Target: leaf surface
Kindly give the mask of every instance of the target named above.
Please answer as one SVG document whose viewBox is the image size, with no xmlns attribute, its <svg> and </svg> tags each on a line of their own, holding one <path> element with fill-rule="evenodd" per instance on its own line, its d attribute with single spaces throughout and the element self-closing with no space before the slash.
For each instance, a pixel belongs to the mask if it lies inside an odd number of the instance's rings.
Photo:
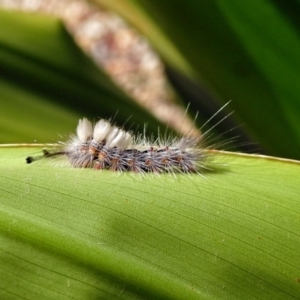
<svg viewBox="0 0 300 300">
<path fill-rule="evenodd" d="M 131 174 L 117 174 L 112 172 L 70 168 L 61 160 L 44 160 L 31 165 L 25 164 L 25 156 L 39 152 L 42 148 L 14 147 L 1 147 L 0 164 L 1 195 L 0 200 L 0 231 L 1 241 L 0 295 L 5 299 L 41 299 L 80 299 L 242 299 L 298 299 L 300 295 L 299 279 L 300 275 L 299 252 L 300 243 L 299 162 L 230 154 L 212 154 L 212 163 L 229 165 L 221 171 L 189 176 L 178 175 L 142 176 Z"/>
</svg>

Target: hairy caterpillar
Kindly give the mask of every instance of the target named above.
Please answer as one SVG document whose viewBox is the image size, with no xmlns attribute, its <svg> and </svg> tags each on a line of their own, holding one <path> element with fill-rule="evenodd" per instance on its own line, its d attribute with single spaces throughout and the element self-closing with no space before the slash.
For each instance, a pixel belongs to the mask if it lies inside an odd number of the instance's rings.
<svg viewBox="0 0 300 300">
<path fill-rule="evenodd" d="M 208 168 L 206 164 L 207 158 L 207 151 L 202 144 L 203 136 L 209 132 L 212 128 L 199 137 L 186 136 L 180 137 L 163 139 L 159 137 L 154 142 L 142 135 L 136 136 L 112 124 L 108 120 L 101 119 L 94 125 L 86 118 L 80 119 L 76 131 L 76 135 L 72 136 L 68 142 L 62 144 L 61 150 L 51 152 L 47 150 L 43 151 L 43 156 L 34 157 L 30 156 L 26 158 L 27 163 L 31 163 L 43 157 L 51 157 L 64 155 L 72 166 L 76 168 L 92 168 L 98 170 L 104 169 L 123 172 L 128 171 L 139 173 L 145 173 L 149 172 L 156 173 L 200 173 Z M 207 121 L 209 122 L 218 112 Z M 222 120 L 213 126 L 214 127 L 219 124 Z"/>
</svg>

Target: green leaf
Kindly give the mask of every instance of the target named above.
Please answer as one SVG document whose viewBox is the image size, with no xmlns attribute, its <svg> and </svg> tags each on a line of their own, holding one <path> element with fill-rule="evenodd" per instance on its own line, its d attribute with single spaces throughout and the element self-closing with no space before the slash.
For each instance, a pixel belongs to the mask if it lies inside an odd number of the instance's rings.
<svg viewBox="0 0 300 300">
<path fill-rule="evenodd" d="M 25 147 L 0 147 L 0 176 L 1 186 L 0 209 L 0 299 L 195 299 L 298 299 L 300 295 L 300 266 L 299 259 L 300 237 L 300 191 L 299 162 L 263 157 L 211 153 L 211 164 L 226 164 L 222 171 L 187 176 L 181 175 L 140 176 L 136 174 L 118 174 L 113 172 L 71 168 L 61 160 L 46 159 L 30 165 L 25 164 L 26 156 L 41 152 L 41 148 Z"/>
<path fill-rule="evenodd" d="M 32 142 L 36 140 L 40 142 L 58 141 L 58 133 L 63 135 L 73 130 L 79 118 L 85 116 L 93 118 L 111 118 L 117 114 L 119 126 L 125 124 L 125 127 L 135 127 L 144 125 L 145 120 L 149 120 L 148 127 L 149 131 L 157 132 L 157 128 L 160 124 L 148 113 L 138 106 L 127 96 L 113 84 L 109 77 L 96 67 L 78 48 L 68 34 L 59 20 L 48 16 L 4 11 L 0 11 L 0 68 L 1 72 L 0 85 L 0 97 L 1 101 L 0 118 L 1 141 L 6 143 L 15 142 Z"/>
<path fill-rule="evenodd" d="M 300 70 L 299 61 L 300 42 L 299 35 L 299 19 L 295 16 L 300 7 L 299 2 L 292 1 L 283 3 L 273 0 L 258 0 L 245 2 L 237 0 L 229 1 L 196 1 L 192 0 L 182 1 L 159 1 L 131 0 L 120 6 L 118 1 L 97 0 L 97 2 L 115 9 L 136 26 L 140 31 L 146 35 L 170 67 L 177 70 L 181 70 L 181 76 L 185 75 L 198 84 L 203 84 L 217 97 L 225 103 L 232 99 L 231 107 L 235 110 L 235 114 L 244 125 L 249 135 L 257 139 L 269 154 L 299 159 L 300 133 L 299 110 L 300 112 L 299 89 Z M 199 111 L 204 108 L 201 101 L 202 93 L 198 93 Z"/>
</svg>

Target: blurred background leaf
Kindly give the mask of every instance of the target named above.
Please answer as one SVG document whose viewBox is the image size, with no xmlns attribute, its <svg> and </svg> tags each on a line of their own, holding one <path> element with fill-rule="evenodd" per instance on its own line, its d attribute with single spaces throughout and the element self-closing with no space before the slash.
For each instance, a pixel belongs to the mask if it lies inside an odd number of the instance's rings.
<svg viewBox="0 0 300 300">
<path fill-rule="evenodd" d="M 298 90 L 299 74 L 299 53 L 298 19 L 294 17 L 299 5 L 291 1 L 284 5 L 276 1 L 255 1 L 248 4 L 237 1 L 184 1 L 141 1 L 130 0 L 125 2 L 98 0 L 94 2 L 114 10 L 123 16 L 145 35 L 164 60 L 169 82 L 177 92 L 177 98 L 190 105 L 190 111 L 199 113 L 199 119 L 202 124 L 225 103 L 232 100 L 228 108 L 214 120 L 215 124 L 234 109 L 235 114 L 223 122 L 219 132 L 231 132 L 232 128 L 239 127 L 234 133 L 225 137 L 239 136 L 241 143 L 254 143 L 255 146 L 240 148 L 246 150 L 252 149 L 276 156 L 299 158 L 300 131 Z M 58 21 L 42 16 L 23 16 L 10 14 L 9 18 L 2 12 L 0 33 L 2 60 L 1 64 L 2 122 L 3 133 L 1 137 L 3 142 L 56 140 L 56 133 L 65 134 L 74 128 L 78 117 L 85 115 L 93 118 L 114 116 L 118 111 L 116 119 L 119 124 L 125 124 L 128 117 L 133 116 L 128 125 L 133 125 L 141 128 L 146 121 L 150 132 L 155 132 L 158 124 L 155 120 L 144 113 L 133 104 L 133 99 L 111 82 L 107 75 L 96 68 L 76 47 Z M 18 111 L 28 116 L 24 122 Z M 56 121 L 51 117 L 57 115 Z"/>
<path fill-rule="evenodd" d="M 228 122 L 223 122 L 221 131 L 226 131 L 243 124 L 232 136 L 239 135 L 241 143 L 258 143 L 252 147 L 273 155 L 294 158 L 299 158 L 298 149 L 300 145 L 299 104 L 299 51 L 298 22 L 293 13 L 300 7 L 294 3 L 282 5 L 276 1 L 256 1 L 246 4 L 236 1 L 225 2 L 219 1 L 171 1 L 139 1 L 131 0 L 124 2 L 99 0 L 95 2 L 117 11 L 146 36 L 164 60 L 169 81 L 177 91 L 178 98 L 190 104 L 192 112 L 198 111 L 202 123 L 220 108 L 221 104 L 233 100 L 228 108 L 213 122 L 217 122 L 232 110 L 236 112 Z M 2 81 L 2 98 L 17 99 L 3 102 L 3 124 L 8 117 L 16 114 L 16 107 L 23 107 L 31 117 L 24 121 L 19 117 L 2 125 L 7 128 L 2 136 L 2 142 L 31 140 L 48 141 L 55 138 L 53 134 L 42 132 L 34 134 L 34 129 L 44 128 L 41 118 L 45 120 L 52 132 L 58 132 L 63 134 L 73 128 L 75 121 L 65 123 L 67 119 L 72 120 L 83 114 L 94 117 L 101 104 L 101 111 L 95 117 L 111 117 L 118 111 L 117 119 L 123 124 L 132 115 L 132 122 L 141 128 L 143 122 L 147 121 L 151 133 L 157 128 L 157 122 L 145 114 L 139 114 L 140 110 L 133 103 L 132 99 L 119 89 L 78 50 L 59 23 L 43 16 L 13 17 L 11 13 L 9 17 L 2 15 L 1 20 L 2 24 L 0 33 L 2 49 L 1 77 Z M 37 119 L 43 109 L 52 106 L 63 110 Z M 36 95 L 41 95 L 46 101 L 35 114 L 32 101 L 37 102 Z M 22 106 L 29 92 L 34 96 Z M 59 118 L 54 121 L 49 117 L 54 114 Z"/>
<path fill-rule="evenodd" d="M 56 142 L 59 138 L 58 134 L 68 134 L 74 131 L 79 117 L 87 116 L 96 121 L 99 117 L 110 118 L 115 116 L 120 126 L 124 124 L 126 128 L 139 126 L 148 120 L 148 131 L 156 132 L 160 123 L 131 99 L 109 79 L 108 75 L 95 66 L 93 62 L 77 47 L 59 20 L 48 16 L 15 12 L 0 11 L 0 115 L 0 126 L 1 134 L 0 139 L 1 143 L 35 142 Z"/>
<path fill-rule="evenodd" d="M 228 1 L 200 1 L 188 0 L 183 2 L 178 0 L 170 1 L 131 0 L 124 2 L 116 1 L 96 0 L 96 2 L 116 10 L 145 34 L 164 59 L 168 67 L 170 77 L 179 91 L 184 94 L 186 102 L 191 102 L 193 109 L 199 110 L 200 115 L 203 110 L 216 111 L 217 106 L 212 103 L 212 97 L 224 103 L 233 99 L 230 107 L 235 110 L 235 116 L 245 129 L 248 136 L 259 142 L 268 154 L 299 159 L 300 135 L 300 103 L 299 99 L 300 89 L 300 59 L 299 18 L 295 18 L 296 12 L 300 13 L 300 3 L 293 1 L 284 2 L 267 0 L 257 0 L 246 3 L 238 0 Z M 204 86 L 211 94 L 201 92 Z"/>
</svg>

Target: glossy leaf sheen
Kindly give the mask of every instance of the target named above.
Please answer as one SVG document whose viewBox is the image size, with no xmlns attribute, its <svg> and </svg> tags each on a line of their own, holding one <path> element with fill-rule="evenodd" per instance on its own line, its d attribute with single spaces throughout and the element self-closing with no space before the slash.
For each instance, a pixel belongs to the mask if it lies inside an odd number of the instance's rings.
<svg viewBox="0 0 300 300">
<path fill-rule="evenodd" d="M 0 176 L 1 186 L 0 209 L 0 299 L 209 299 L 298 299 L 300 295 L 300 266 L 299 259 L 300 237 L 299 163 L 250 157 L 241 157 L 233 155 L 215 155 L 213 161 L 228 164 L 224 171 L 208 173 L 203 176 L 196 175 L 175 177 L 168 175 L 154 176 L 148 175 L 142 178 L 138 175 L 69 168 L 61 161 L 44 160 L 31 165 L 25 163 L 25 156 L 40 152 L 41 148 L 0 148 Z"/>
</svg>

